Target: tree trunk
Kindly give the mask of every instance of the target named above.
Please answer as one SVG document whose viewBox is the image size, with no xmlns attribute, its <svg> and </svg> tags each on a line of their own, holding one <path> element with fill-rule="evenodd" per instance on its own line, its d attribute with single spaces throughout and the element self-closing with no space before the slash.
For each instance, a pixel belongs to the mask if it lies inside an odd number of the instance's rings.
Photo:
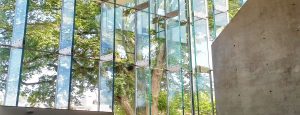
<svg viewBox="0 0 300 115">
<path fill-rule="evenodd" d="M 117 96 L 118 101 L 121 105 L 122 107 L 125 111 L 126 115 L 134 115 L 134 111 L 130 103 L 128 98 L 126 97 L 119 96 L 118 98 Z"/>
<path fill-rule="evenodd" d="M 158 102 L 160 89 L 160 85 L 161 79 L 164 73 L 165 53 L 165 44 L 161 44 L 159 48 L 159 52 L 156 59 L 157 63 L 156 64 L 155 69 L 153 69 L 152 74 L 152 115 L 158 115 L 159 113 L 158 106 Z"/>
</svg>

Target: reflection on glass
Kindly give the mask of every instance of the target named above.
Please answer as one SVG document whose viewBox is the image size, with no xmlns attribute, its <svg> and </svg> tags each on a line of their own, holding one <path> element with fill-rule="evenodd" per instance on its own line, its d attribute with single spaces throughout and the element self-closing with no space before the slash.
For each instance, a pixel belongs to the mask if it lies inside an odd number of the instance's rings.
<svg viewBox="0 0 300 115">
<path fill-rule="evenodd" d="M 192 86 L 191 77 L 192 73 L 191 50 L 191 43 L 190 39 L 191 39 L 189 30 L 190 26 L 187 21 L 188 21 L 186 9 L 188 9 L 188 6 L 181 4 L 185 4 L 186 1 L 184 0 L 179 0 L 181 6 L 180 7 L 180 11 L 179 16 L 180 14 L 180 34 L 181 52 L 181 69 L 182 89 L 183 89 L 182 93 L 183 93 L 182 97 L 184 101 L 183 100 L 183 104 L 184 114 L 188 115 L 192 115 L 193 113 L 193 112 L 192 105 L 193 107 L 192 100 L 192 89 L 191 84 Z"/>
<path fill-rule="evenodd" d="M 0 45 L 0 55 L 1 53 L 0 58 L 0 105 L 3 105 L 4 103 L 5 87 L 6 84 L 5 83 L 6 80 L 8 75 L 8 68 L 9 62 L 10 50 L 9 48 L 1 47 Z"/>
<path fill-rule="evenodd" d="M 228 0 L 213 0 L 214 6 L 214 20 L 215 24 L 214 26 L 215 38 L 217 37 L 229 22 L 228 5 Z"/>
<path fill-rule="evenodd" d="M 151 99 L 149 100 L 151 103 L 151 114 L 156 115 L 166 115 L 168 110 L 167 103 L 167 94 L 168 90 L 167 79 L 165 70 L 166 70 L 166 39 L 166 30 L 165 32 L 166 26 L 166 18 L 165 18 L 161 16 L 165 16 L 165 0 L 159 0 L 155 1 L 150 1 L 150 12 L 155 14 L 150 15 L 150 46 L 150 57 L 151 77 L 149 78 L 152 78 L 150 82 L 151 84 Z"/>
<path fill-rule="evenodd" d="M 98 94 L 99 65 L 100 41 L 100 8 L 98 4 L 92 0 L 77 0 L 76 3 L 75 31 L 74 57 L 72 64 L 72 68 L 71 98 L 70 102 L 71 106 L 70 108 L 75 110 L 79 110 L 98 111 L 98 107 L 99 103 Z"/>
<path fill-rule="evenodd" d="M 136 81 L 136 105 L 135 107 L 136 111 L 136 115 L 146 115 L 150 114 L 151 110 L 150 105 L 149 107 L 149 102 L 151 98 L 149 92 L 150 94 L 150 89 L 148 88 L 152 85 L 150 84 L 149 83 L 149 72 L 150 74 L 149 68 L 136 68 L 136 72 L 137 76 Z"/>
<path fill-rule="evenodd" d="M 192 44 L 193 54 L 193 69 L 194 96 L 194 105 L 195 103 L 194 109 L 196 114 L 203 114 L 212 115 L 211 97 L 210 93 L 211 93 L 209 77 L 210 64 L 209 59 L 210 54 L 209 51 L 209 34 L 208 19 L 206 18 L 199 19 L 199 16 L 196 14 L 201 14 L 205 17 L 207 17 L 208 13 L 207 6 L 207 1 L 205 0 L 200 1 L 194 0 L 193 1 L 192 0 L 193 4 L 192 10 L 195 11 L 193 18 L 193 25 L 192 29 L 193 35 L 192 34 L 193 40 Z M 199 8 L 198 6 L 200 5 L 206 8 Z M 219 24 L 221 22 L 215 22 Z M 223 14 L 219 14 L 217 15 L 221 15 Z"/>
<path fill-rule="evenodd" d="M 39 50 L 42 51 L 54 52 L 58 50 L 59 36 L 60 26 L 59 28 L 61 21 L 61 0 L 51 1 L 31 0 L 29 0 L 29 9 L 27 19 L 27 25 L 25 45 L 25 49 Z"/>
<path fill-rule="evenodd" d="M 57 55 L 55 54 L 43 52 L 39 52 L 25 49 L 24 51 L 24 55 L 22 69 L 22 76 L 20 84 L 20 94 L 19 99 L 18 106 L 27 107 L 54 108 L 55 86 L 57 75 Z"/>
<path fill-rule="evenodd" d="M 69 94 L 70 84 L 71 64 L 71 56 L 69 56 L 59 55 L 58 72 L 56 87 L 55 107 L 55 108 L 60 109 L 66 109 L 68 108 L 69 100 Z"/>
<path fill-rule="evenodd" d="M 24 49 L 25 47 L 22 69 L 22 73 L 20 85 L 20 93 L 18 106 L 31 107 L 54 108 L 55 86 L 57 75 L 57 62 L 58 58 L 57 53 L 59 37 L 60 14 L 61 6 L 61 1 L 50 2 L 48 1 L 41 1 L 29 0 L 29 10 L 27 16 L 26 36 Z"/>
<path fill-rule="evenodd" d="M 240 2 L 241 6 L 245 4 L 247 1 L 248 0 L 240 0 Z"/>
<path fill-rule="evenodd" d="M 167 71 L 168 87 L 168 114 L 174 115 L 178 115 L 183 114 L 184 110 L 183 105 L 184 100 L 183 99 L 183 79 L 181 69 L 181 34 L 180 17 L 180 13 L 178 13 L 179 8 L 178 10 L 179 1 L 174 0 L 174 1 L 167 0 L 167 4 L 168 3 L 166 8 L 167 14 L 165 14 L 169 17 L 166 22 L 166 28 L 167 26 L 166 33 L 166 44 L 167 56 L 166 54 L 167 61 L 167 65 L 168 73 Z"/>
<path fill-rule="evenodd" d="M 115 11 L 116 15 L 115 19 L 116 23 L 115 32 L 115 55 L 116 53 L 115 62 L 115 73 L 114 96 L 114 101 L 115 113 L 119 115 L 129 115 L 134 114 L 135 110 L 134 108 L 135 102 L 135 79 L 136 81 L 134 68 L 135 50 L 135 16 L 131 9 L 119 6 L 116 6 Z"/>
<path fill-rule="evenodd" d="M 199 111 L 200 114 L 211 115 L 213 114 L 212 111 L 211 93 L 210 81 L 209 74 L 207 73 L 199 73 L 197 77 L 197 81 L 196 81 L 198 84 L 196 86 L 198 90 L 197 93 L 199 100 L 198 102 L 200 110 L 199 109 L 200 113 Z"/>
<path fill-rule="evenodd" d="M 0 34 L 0 45 L 10 45 L 10 40 L 12 36 L 13 21 L 15 8 L 15 0 L 1 0 L 0 3 Z"/>
<path fill-rule="evenodd" d="M 137 6 L 140 5 L 145 4 L 146 7 L 140 11 L 136 11 L 136 32 L 135 30 L 136 38 L 136 62 L 135 62 L 137 66 L 136 67 L 136 95 L 136 114 L 139 115 L 145 115 L 150 114 L 151 110 L 151 106 L 149 106 L 149 102 L 151 101 L 150 89 L 151 85 L 150 79 L 149 62 L 149 48 L 150 43 L 149 24 L 150 13 L 146 13 L 149 9 L 149 2 L 144 0 L 140 0 L 138 1 L 137 2 Z M 141 12 L 144 11 L 146 12 Z"/>
<path fill-rule="evenodd" d="M 23 49 L 15 48 L 11 48 L 10 52 L 9 67 L 8 75 L 9 75 L 7 79 L 6 80 L 6 93 L 4 101 L 4 105 L 7 106 L 16 106 L 18 101 L 17 101 L 18 96 L 18 92 L 19 88 L 18 86 L 20 78 L 21 62 L 22 55 L 23 51 Z"/>
<path fill-rule="evenodd" d="M 100 111 L 112 112 L 113 110 L 113 94 L 114 88 L 113 90 L 114 78 L 114 54 L 114 45 L 115 29 L 114 31 L 115 25 L 114 16 L 115 14 L 114 5 L 106 3 L 102 3 L 101 6 L 101 39 L 100 44 L 101 42 L 100 53 L 100 68 L 99 85 L 100 107 Z"/>
<path fill-rule="evenodd" d="M 58 75 L 56 87 L 56 93 L 55 108 L 60 109 L 68 109 L 69 107 L 70 88 L 71 78 L 71 72 L 72 68 L 71 64 L 72 56 L 71 56 L 73 45 L 73 34 L 74 22 L 75 4 L 75 0 L 63 0 L 62 17 L 60 39 L 60 43 L 59 52 L 59 56 L 58 71 Z"/>
<path fill-rule="evenodd" d="M 99 111 L 98 110 L 98 82 L 99 68 L 98 70 L 99 64 L 99 60 L 83 58 L 79 57 L 74 57 L 73 59 L 72 84 L 71 101 L 71 109 L 76 110 Z"/>
<path fill-rule="evenodd" d="M 17 105 L 18 97 L 18 93 L 20 77 L 21 66 L 23 49 L 19 49 L 19 48 L 23 48 L 23 41 L 25 29 L 25 23 L 26 25 L 25 19 L 26 21 L 27 2 L 29 1 L 25 0 L 17 0 L 16 3 L 15 17 L 14 20 L 13 34 L 11 42 L 11 46 L 12 46 L 16 48 L 11 48 L 10 54 L 9 67 L 9 72 L 8 77 L 6 83 L 6 92 L 4 105 L 9 106 L 15 106 Z"/>
</svg>

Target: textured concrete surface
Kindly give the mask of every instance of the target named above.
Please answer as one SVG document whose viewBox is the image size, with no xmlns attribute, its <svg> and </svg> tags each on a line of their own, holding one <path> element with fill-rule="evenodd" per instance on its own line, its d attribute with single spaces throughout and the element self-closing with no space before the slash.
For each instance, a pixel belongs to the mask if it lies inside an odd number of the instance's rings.
<svg viewBox="0 0 300 115">
<path fill-rule="evenodd" d="M 214 66 L 215 83 L 217 110 L 217 115 L 300 115 L 300 0 L 249 0 L 237 15 L 221 34 L 217 40 L 213 43 L 212 47 Z"/>
</svg>

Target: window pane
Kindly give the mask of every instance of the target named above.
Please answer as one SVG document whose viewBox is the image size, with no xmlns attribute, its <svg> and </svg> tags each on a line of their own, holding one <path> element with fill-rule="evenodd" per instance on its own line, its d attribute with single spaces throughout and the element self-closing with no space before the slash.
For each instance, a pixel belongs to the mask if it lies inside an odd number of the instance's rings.
<svg viewBox="0 0 300 115">
<path fill-rule="evenodd" d="M 99 65 L 100 45 L 100 7 L 97 3 L 92 0 L 77 0 L 76 3 L 75 31 L 75 37 L 74 52 L 72 76 L 71 97 L 71 109 L 78 110 L 98 111 L 98 107 L 99 103 L 98 94 Z"/>
<path fill-rule="evenodd" d="M 0 44 L 3 45 L 10 45 L 10 40 L 12 36 L 14 15 L 15 5 L 15 0 L 1 0 L 0 3 L 0 34 Z"/>
<path fill-rule="evenodd" d="M 167 10 L 167 14 L 165 14 L 169 17 L 166 22 L 166 28 L 167 26 L 166 35 L 166 44 L 167 56 L 166 54 L 167 61 L 167 65 L 168 73 L 167 71 L 168 85 L 168 114 L 176 115 L 180 115 L 183 114 L 183 79 L 181 69 L 181 39 L 180 32 L 181 34 L 180 27 L 180 23 L 179 19 L 180 19 L 179 15 L 180 15 L 178 10 L 178 2 L 180 1 L 168 1 L 169 5 L 171 5 L 166 8 Z"/>
<path fill-rule="evenodd" d="M 106 3 L 102 3 L 101 6 L 101 34 L 100 61 L 100 77 L 99 75 L 100 92 L 99 97 L 100 95 L 100 111 L 112 112 L 113 106 L 113 96 L 114 72 L 114 67 L 113 69 L 114 61 L 114 45 L 115 29 L 114 31 L 115 26 L 114 15 L 115 11 L 113 5 L 111 4 Z"/>
<path fill-rule="evenodd" d="M 98 104 L 99 106 L 98 97 L 98 89 L 99 64 L 99 60 L 86 58 L 87 57 L 74 57 L 73 60 L 72 82 L 71 105 L 71 109 L 76 110 L 99 111 L 98 110 Z"/>
<path fill-rule="evenodd" d="M 135 74 L 135 62 L 134 64 L 135 58 L 135 33 L 135 17 L 134 13 L 130 11 L 131 9 L 120 6 L 117 6 L 116 10 L 115 8 L 116 14 L 116 19 L 115 17 L 116 23 L 115 32 L 115 55 L 116 53 L 115 62 L 115 82 L 114 86 L 115 90 L 114 91 L 115 95 L 114 100 L 115 105 L 115 109 L 114 109 L 116 114 L 121 114 L 129 115 L 134 114 L 135 110 L 134 108 L 135 102 L 135 79 L 136 81 Z"/>
<path fill-rule="evenodd" d="M 4 103 L 4 99 L 5 91 L 6 81 L 8 74 L 8 67 L 9 61 L 10 49 L 5 47 L 0 46 L 0 55 L 1 53 L 0 58 L 0 105 L 3 105 Z"/>
<path fill-rule="evenodd" d="M 151 61 L 150 65 L 151 69 L 151 94 L 152 99 L 150 100 L 152 105 L 151 108 L 151 114 L 156 115 L 166 115 L 167 113 L 167 107 L 168 103 L 167 96 L 168 88 L 166 72 L 166 33 L 165 18 L 162 16 L 165 16 L 165 7 L 164 2 L 166 0 L 157 0 L 156 2 L 152 1 L 151 0 L 150 6 L 152 14 L 153 13 L 150 18 L 150 32 L 151 36 L 150 41 L 150 57 Z"/>
<path fill-rule="evenodd" d="M 215 37 L 217 37 L 229 22 L 228 5 L 228 0 L 215 0 L 213 1 L 214 5 L 214 18 L 215 26 L 214 24 L 215 28 L 214 26 Z"/>
<path fill-rule="evenodd" d="M 51 52 L 56 52 L 56 54 L 58 50 L 59 36 L 61 17 L 61 0 L 52 1 L 46 0 L 30 0 L 29 3 L 29 8 L 27 20 L 27 27 L 25 44 L 25 48 L 28 49 Z"/>
<path fill-rule="evenodd" d="M 148 6 L 141 10 L 136 12 L 136 32 L 135 30 L 136 38 L 136 66 L 136 95 L 136 113 L 137 115 L 141 115 L 150 114 L 151 110 L 150 106 L 151 96 L 151 91 L 150 89 L 151 85 L 150 78 L 149 57 L 150 36 L 149 32 L 150 26 L 149 17 L 150 19 L 150 14 L 148 13 L 149 7 L 149 2 L 144 0 L 141 0 L 137 1 L 137 6 L 139 5 L 145 4 Z"/>
<path fill-rule="evenodd" d="M 20 87 L 20 93 L 18 106 L 29 107 L 54 108 L 55 86 L 57 75 L 57 64 L 58 66 L 57 59 L 57 54 L 50 53 L 46 52 L 41 52 L 30 50 L 25 50 L 24 53 L 23 63 L 22 70 L 22 77 Z"/>
</svg>

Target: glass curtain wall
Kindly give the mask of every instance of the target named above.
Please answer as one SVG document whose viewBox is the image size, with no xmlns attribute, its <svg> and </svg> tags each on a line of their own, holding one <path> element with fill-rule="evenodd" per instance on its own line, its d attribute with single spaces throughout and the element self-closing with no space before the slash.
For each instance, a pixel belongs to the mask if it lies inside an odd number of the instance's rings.
<svg viewBox="0 0 300 115">
<path fill-rule="evenodd" d="M 210 49 L 211 39 L 216 37 L 227 24 L 231 15 L 228 3 L 232 6 L 238 6 L 240 2 L 228 2 L 228 0 L 0 0 L 0 104 L 6 106 L 32 107 L 77 110 L 113 112 L 118 115 L 179 115 L 183 114 L 190 115 L 215 115 L 213 92 L 213 79 L 210 56 Z M 209 14 L 209 6 L 213 6 L 213 13 Z M 214 29 L 208 26 L 214 24 Z M 214 20 L 210 21 L 210 14 Z M 214 37 L 209 37 L 211 32 Z"/>
</svg>

